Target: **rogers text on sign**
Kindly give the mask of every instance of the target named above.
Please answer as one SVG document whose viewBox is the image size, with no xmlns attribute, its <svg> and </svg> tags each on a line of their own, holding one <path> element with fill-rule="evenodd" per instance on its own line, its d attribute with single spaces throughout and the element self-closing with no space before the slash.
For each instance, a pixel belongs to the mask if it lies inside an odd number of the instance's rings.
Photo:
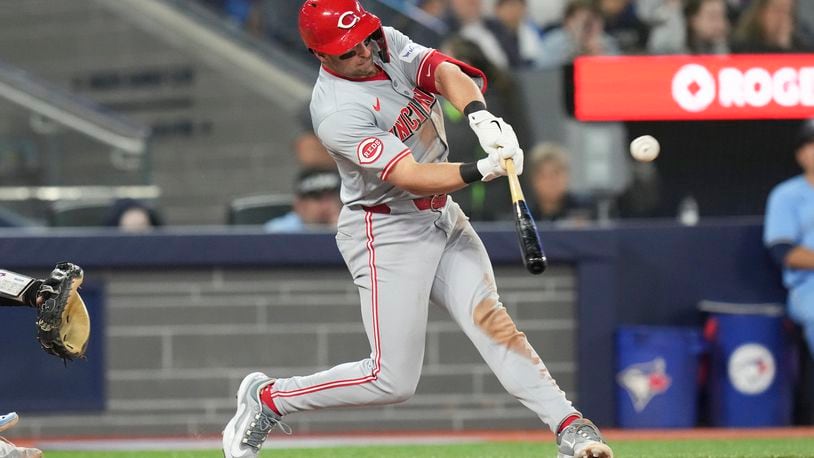
<svg viewBox="0 0 814 458">
<path fill-rule="evenodd" d="M 737 68 L 726 67 L 719 70 L 716 77 L 706 68 L 697 64 L 688 64 L 681 68 L 672 80 L 673 99 L 684 109 L 691 112 L 701 111 L 709 107 L 716 99 L 722 107 L 764 107 L 772 103 L 785 107 L 792 107 L 800 105 L 809 107 L 814 106 L 814 66 L 797 69 L 786 66 L 770 73 L 766 68 L 754 67 L 743 71 Z"/>
<path fill-rule="evenodd" d="M 711 56 L 678 56 L 602 58 L 579 58 L 575 65 L 575 108 L 577 118 L 585 120 L 689 120 L 712 119 L 800 119 L 810 117 L 814 103 L 814 55 L 740 55 L 723 57 Z"/>
</svg>

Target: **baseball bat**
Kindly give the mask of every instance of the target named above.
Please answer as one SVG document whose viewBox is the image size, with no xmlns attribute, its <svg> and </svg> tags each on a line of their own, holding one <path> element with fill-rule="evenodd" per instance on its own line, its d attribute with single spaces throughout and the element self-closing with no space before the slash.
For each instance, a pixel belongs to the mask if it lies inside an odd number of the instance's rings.
<svg viewBox="0 0 814 458">
<path fill-rule="evenodd" d="M 547 268 L 547 261 L 535 223 L 524 197 L 514 164 L 513 159 L 505 159 L 504 163 L 507 173 L 512 201 L 515 212 L 515 220 L 517 233 L 524 264 L 528 271 L 533 274 L 541 274 Z"/>
</svg>

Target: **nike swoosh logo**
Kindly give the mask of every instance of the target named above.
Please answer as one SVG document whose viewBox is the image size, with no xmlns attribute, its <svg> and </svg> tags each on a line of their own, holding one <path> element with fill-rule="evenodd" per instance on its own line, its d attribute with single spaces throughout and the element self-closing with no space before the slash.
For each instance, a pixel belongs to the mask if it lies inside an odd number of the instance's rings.
<svg viewBox="0 0 814 458">
<path fill-rule="evenodd" d="M 377 102 L 373 105 L 373 109 L 378 112 L 379 110 L 380 112 L 381 107 L 379 98 L 377 96 L 376 101 Z"/>
<path fill-rule="evenodd" d="M 502 131 L 502 129 L 499 122 L 496 120 L 489 121 L 495 124 L 499 130 L 501 133 Z"/>
</svg>

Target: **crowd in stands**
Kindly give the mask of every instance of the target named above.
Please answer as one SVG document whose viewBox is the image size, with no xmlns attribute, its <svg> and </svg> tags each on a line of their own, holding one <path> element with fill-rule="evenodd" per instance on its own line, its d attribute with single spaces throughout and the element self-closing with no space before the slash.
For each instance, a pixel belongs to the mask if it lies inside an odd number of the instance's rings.
<svg viewBox="0 0 814 458">
<path fill-rule="evenodd" d="M 807 52 L 814 49 L 814 1 L 776 0 L 388 0 L 362 0 L 367 9 L 388 8 L 399 13 L 384 22 L 395 26 L 416 40 L 485 71 L 491 89 L 485 94 L 489 108 L 504 117 L 513 127 L 530 160 L 524 179 L 530 205 L 541 222 L 582 222 L 610 216 L 645 216 L 658 197 L 658 177 L 652 165 L 630 163 L 622 186 L 626 192 L 616 192 L 612 208 L 602 207 L 601 195 L 572 192 L 574 173 L 581 171 L 582 164 L 575 160 L 586 153 L 580 145 L 554 143 L 549 138 L 534 138 L 516 70 L 556 69 L 583 55 L 777 53 Z M 299 230 L 335 219 L 334 211 L 320 210 L 317 217 L 304 216 L 312 206 L 334 207 L 338 190 L 302 191 L 303 180 L 312 174 L 334 173 L 335 163 L 312 131 L 309 112 L 305 106 L 300 120 L 301 130 L 291 146 L 301 172 L 294 189 L 291 213 L 286 215 L 289 227 L 279 220 L 266 226 L 269 230 Z M 258 38 L 277 40 L 305 53 L 297 32 L 295 18 L 301 2 L 289 0 L 197 0 Z M 453 196 L 474 221 L 511 220 L 509 197 L 505 182 L 476 183 Z M 449 161 L 469 162 L 484 155 L 464 116 L 442 99 L 450 150 Z M 106 225 L 143 231 L 163 223 L 152 208 L 132 201 L 117 202 Z M 626 142 L 611 146 L 625 162 Z M 20 225 L 8 218 L 0 218 L 0 224 Z"/>
<path fill-rule="evenodd" d="M 402 15 L 392 24 L 422 44 L 438 48 L 450 37 L 459 36 L 475 43 L 491 63 L 502 69 L 541 68 L 564 63 L 579 55 L 694 53 L 702 54 L 798 52 L 811 50 L 814 43 L 814 6 L 813 2 L 790 0 L 394 0 L 385 3 L 397 6 Z M 280 39 L 284 33 L 297 33 L 290 20 L 288 30 L 280 30 L 281 16 L 300 5 L 289 0 L 199 0 L 254 35 Z M 363 3 L 369 8 L 380 2 L 371 0 Z"/>
<path fill-rule="evenodd" d="M 556 69 L 583 55 L 701 54 L 805 52 L 812 49 L 814 29 L 806 20 L 814 11 L 814 2 L 796 2 L 792 0 L 402 0 L 386 2 L 404 13 L 389 22 L 415 40 L 482 69 L 489 79 L 491 89 L 486 94 L 488 106 L 514 126 L 522 145 L 547 144 L 533 149 L 548 152 L 541 168 L 560 172 L 530 173 L 525 177 L 526 185 L 535 189 L 530 198 L 541 221 L 579 221 L 622 214 L 628 209 L 642 208 L 630 214 L 647 217 L 648 202 L 623 200 L 635 194 L 619 195 L 613 209 L 602 211 L 595 196 L 574 194 L 565 186 L 567 210 L 555 210 L 538 189 L 557 189 L 560 184 L 546 184 L 543 176 L 556 176 L 558 180 L 568 182 L 568 149 L 575 145 L 557 145 L 544 138 L 533 138 L 514 70 Z M 289 0 L 201 0 L 229 17 L 255 35 L 262 35 L 291 44 L 305 52 L 297 37 L 297 29 L 281 30 L 280 15 L 300 4 Z M 489 183 L 472 186 L 456 194 L 455 199 L 474 220 L 489 221 L 507 219 L 505 186 Z M 446 103 L 444 111 L 451 161 L 472 161 L 483 154 L 460 113 Z M 311 130 L 307 112 L 302 121 L 303 131 L 293 145 L 302 168 L 332 169 L 333 163 Z M 627 190 L 657 189 L 658 183 L 652 167 L 631 163 Z M 368 9 L 380 2 L 372 1 L 363 2 Z M 571 206 L 582 207 L 580 211 L 570 211 Z"/>
</svg>

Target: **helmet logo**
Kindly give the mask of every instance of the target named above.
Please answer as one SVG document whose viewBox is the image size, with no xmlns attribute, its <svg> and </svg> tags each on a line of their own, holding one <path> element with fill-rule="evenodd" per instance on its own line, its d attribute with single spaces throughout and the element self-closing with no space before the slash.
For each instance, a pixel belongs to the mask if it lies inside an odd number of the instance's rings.
<svg viewBox="0 0 814 458">
<path fill-rule="evenodd" d="M 354 12 L 350 11 L 345 11 L 339 18 L 337 25 L 339 28 L 346 29 L 350 29 L 354 26 L 360 21 L 360 17 L 355 14 Z"/>
</svg>

